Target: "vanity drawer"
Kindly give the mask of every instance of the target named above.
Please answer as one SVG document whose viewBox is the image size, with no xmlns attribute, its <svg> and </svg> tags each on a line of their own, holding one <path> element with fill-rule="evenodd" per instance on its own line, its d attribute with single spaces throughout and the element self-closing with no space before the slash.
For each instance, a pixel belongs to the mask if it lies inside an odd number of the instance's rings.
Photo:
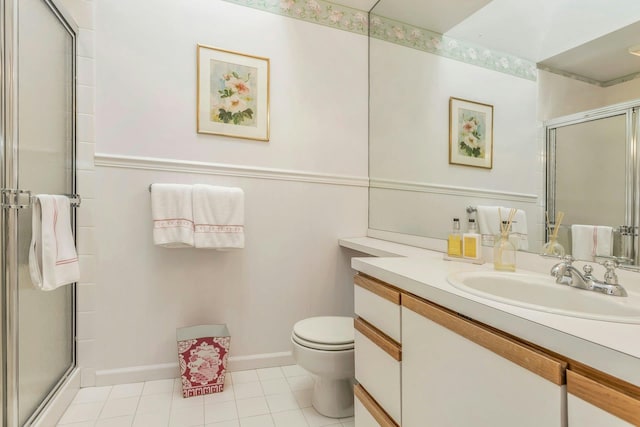
<svg viewBox="0 0 640 427">
<path fill-rule="evenodd" d="M 399 344 L 362 319 L 358 318 L 354 320 L 355 334 L 354 340 L 355 348 L 355 375 L 357 380 L 380 406 L 396 423 L 400 424 L 401 418 L 401 348 Z"/>
<path fill-rule="evenodd" d="M 359 384 L 354 387 L 354 405 L 355 427 L 399 427 L 391 418 L 366 391 L 360 384 Z"/>
<path fill-rule="evenodd" d="M 624 392 L 612 386 L 572 371 L 568 369 L 567 373 L 568 411 L 569 426 L 608 426 L 613 427 L 636 426 L 640 425 L 640 395 L 637 390 Z"/>
<path fill-rule="evenodd" d="M 356 275 L 354 280 L 355 284 L 354 289 L 354 301 L 355 313 L 372 325 L 383 332 L 397 342 L 401 342 L 400 321 L 401 312 L 400 299 L 400 291 L 384 283 L 369 277 L 362 275 Z"/>
</svg>

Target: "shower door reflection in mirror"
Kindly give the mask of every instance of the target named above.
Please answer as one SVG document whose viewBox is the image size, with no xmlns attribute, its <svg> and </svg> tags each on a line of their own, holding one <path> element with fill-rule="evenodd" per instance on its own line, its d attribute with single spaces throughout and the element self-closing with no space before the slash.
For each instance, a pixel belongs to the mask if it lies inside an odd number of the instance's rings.
<svg viewBox="0 0 640 427">
<path fill-rule="evenodd" d="M 547 133 L 548 140 L 547 205 L 550 221 L 561 211 L 565 215 L 558 233 L 558 240 L 568 253 L 580 259 L 598 260 L 597 256 L 629 256 L 633 247 L 620 233 L 620 226 L 633 225 L 633 195 L 634 153 L 630 129 L 632 110 L 621 110 L 592 118 L 549 127 Z M 582 225 L 593 226 L 592 238 L 588 236 L 589 249 L 575 247 L 583 239 L 572 233 L 571 225 Z M 611 227 L 611 241 L 608 240 L 608 227 Z M 596 240 L 599 235 L 602 241 Z M 582 231 L 573 229 L 575 233 Z"/>
</svg>

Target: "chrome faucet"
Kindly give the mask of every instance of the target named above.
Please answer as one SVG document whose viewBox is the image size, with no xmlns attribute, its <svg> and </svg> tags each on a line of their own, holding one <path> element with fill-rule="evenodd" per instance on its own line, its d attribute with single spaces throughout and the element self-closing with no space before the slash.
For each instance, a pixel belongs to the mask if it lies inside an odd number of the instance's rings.
<svg viewBox="0 0 640 427">
<path fill-rule="evenodd" d="M 612 260 L 606 260 L 603 264 L 606 269 L 604 277 L 604 281 L 597 280 L 593 275 L 593 267 L 587 264 L 583 268 L 583 274 L 572 265 L 574 258 L 569 255 L 563 257 L 561 262 L 552 267 L 550 274 L 556 278 L 556 283 L 570 286 L 581 289 L 593 291 L 610 295 L 627 297 L 627 292 L 618 282 L 618 278 L 615 270 L 617 263 Z"/>
</svg>

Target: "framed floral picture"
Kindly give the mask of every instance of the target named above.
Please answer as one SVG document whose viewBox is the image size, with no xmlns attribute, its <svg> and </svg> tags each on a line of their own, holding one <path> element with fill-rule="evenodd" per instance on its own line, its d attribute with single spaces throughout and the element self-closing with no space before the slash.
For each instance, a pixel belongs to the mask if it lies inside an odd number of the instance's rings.
<svg viewBox="0 0 640 427">
<path fill-rule="evenodd" d="M 197 98 L 197 132 L 264 141 L 269 141 L 269 59 L 225 50 L 202 45 L 197 45 L 197 73 L 198 77 Z"/>
<path fill-rule="evenodd" d="M 449 153 L 449 163 L 491 169 L 493 164 L 493 106 L 457 98 L 451 97 L 449 105 L 450 109 L 450 130 Z"/>
</svg>

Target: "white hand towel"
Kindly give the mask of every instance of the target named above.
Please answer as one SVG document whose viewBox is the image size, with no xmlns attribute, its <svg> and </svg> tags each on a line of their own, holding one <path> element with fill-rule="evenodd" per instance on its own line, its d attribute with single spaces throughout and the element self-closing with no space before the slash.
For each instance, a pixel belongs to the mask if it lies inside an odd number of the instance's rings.
<svg viewBox="0 0 640 427">
<path fill-rule="evenodd" d="M 483 245 L 492 245 L 494 241 L 495 236 L 501 233 L 500 223 L 500 219 L 507 220 L 510 212 L 510 208 L 495 206 L 479 206 L 477 208 L 477 221 Z M 512 239 L 516 245 L 516 249 L 521 250 L 528 250 L 528 233 L 526 213 L 524 210 L 518 209 L 513 219 L 511 230 Z"/>
<path fill-rule="evenodd" d="M 613 244 L 613 228 L 608 226 L 599 226 L 575 224 L 571 226 L 572 246 L 572 255 L 575 259 L 584 260 L 593 260 L 597 256 L 611 256 Z"/>
<path fill-rule="evenodd" d="M 204 248 L 227 249 L 244 247 L 244 192 L 241 188 L 221 187 L 197 184 L 193 188 L 193 208 L 195 228 L 194 243 L 196 248 Z"/>
<path fill-rule="evenodd" d="M 32 237 L 29 254 L 29 267 L 32 283 L 38 289 L 46 291 L 53 290 L 61 286 L 77 282 L 80 277 L 79 263 L 71 228 L 70 201 L 66 196 L 50 195 L 36 195 L 32 207 Z"/>
<path fill-rule="evenodd" d="M 194 241 L 193 211 L 192 202 L 192 186 L 179 184 L 153 184 L 151 188 L 151 196 L 153 227 L 153 234 L 154 244 L 164 247 L 171 248 L 176 248 L 193 247 Z"/>
</svg>

